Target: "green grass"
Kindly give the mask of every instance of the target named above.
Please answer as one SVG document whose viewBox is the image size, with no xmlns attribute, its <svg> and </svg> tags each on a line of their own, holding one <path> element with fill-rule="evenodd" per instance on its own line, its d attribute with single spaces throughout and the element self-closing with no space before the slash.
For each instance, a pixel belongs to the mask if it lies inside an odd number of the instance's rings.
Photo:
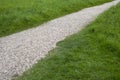
<svg viewBox="0 0 120 80">
<path fill-rule="evenodd" d="M 120 80 L 120 4 L 116 6 L 107 11 L 98 17 L 96 20 L 81 31 L 76 34 L 72 35 L 63 41 L 59 42 L 54 50 L 50 51 L 50 54 L 44 59 L 43 59 L 36 64 L 29 70 L 19 77 L 18 78 L 17 80 Z"/>
<path fill-rule="evenodd" d="M 21 31 L 29 28 L 34 27 L 43 23 L 52 19 L 68 14 L 72 12 L 73 12 L 77 11 L 86 7 L 88 7 L 104 3 L 113 0 L 0 0 L 0 37 L 5 36 Z"/>
</svg>

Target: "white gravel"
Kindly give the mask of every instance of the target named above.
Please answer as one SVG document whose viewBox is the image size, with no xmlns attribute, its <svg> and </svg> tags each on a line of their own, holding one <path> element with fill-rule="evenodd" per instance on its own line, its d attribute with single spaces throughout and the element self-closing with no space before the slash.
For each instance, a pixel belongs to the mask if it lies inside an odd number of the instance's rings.
<svg viewBox="0 0 120 80">
<path fill-rule="evenodd" d="M 103 5 L 93 7 L 84 9 L 78 12 L 56 19 L 44 24 L 39 26 L 36 28 L 34 28 L 27 30 L 5 37 L 0 38 L 0 80 L 11 80 L 12 76 L 18 74 L 20 75 L 21 74 L 25 71 L 29 69 L 33 64 L 37 63 L 37 61 L 44 57 L 47 53 L 48 55 L 48 51 L 52 50 L 56 45 L 57 42 L 63 40 L 65 37 L 70 35 L 79 31 L 85 26 L 96 18 L 98 15 L 112 6 L 117 4 L 120 0 L 116 0 L 116 1 L 111 2 L 103 4 Z"/>
</svg>

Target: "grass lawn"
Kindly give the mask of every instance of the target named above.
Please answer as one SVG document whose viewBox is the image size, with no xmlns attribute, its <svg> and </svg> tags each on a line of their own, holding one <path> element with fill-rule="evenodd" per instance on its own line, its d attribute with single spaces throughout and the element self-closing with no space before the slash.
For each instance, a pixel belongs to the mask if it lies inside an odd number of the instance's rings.
<svg viewBox="0 0 120 80">
<path fill-rule="evenodd" d="M 29 70 L 26 72 L 20 77 L 19 76 L 17 80 L 120 80 L 120 4 L 116 6 L 107 11 L 98 17 L 96 20 L 81 31 L 76 34 L 72 35 L 63 41 L 59 42 L 54 50 L 50 51 L 50 54 L 44 59 L 43 59 L 40 61 Z"/>
<path fill-rule="evenodd" d="M 43 23 L 52 19 L 68 14 L 72 12 L 73 12 L 77 11 L 86 7 L 88 7 L 104 3 L 113 0 L 0 0 L 0 37 L 5 36 L 21 31 L 29 28 L 34 27 Z"/>
</svg>

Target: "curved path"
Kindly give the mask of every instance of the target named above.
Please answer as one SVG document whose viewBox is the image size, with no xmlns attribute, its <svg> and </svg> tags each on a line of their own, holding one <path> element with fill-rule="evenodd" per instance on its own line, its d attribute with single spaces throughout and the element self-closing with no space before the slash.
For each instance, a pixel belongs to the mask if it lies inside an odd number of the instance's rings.
<svg viewBox="0 0 120 80">
<path fill-rule="evenodd" d="M 93 7 L 84 9 L 78 12 L 56 19 L 35 28 L 30 29 L 22 32 L 11 35 L 6 37 L 0 38 L 0 80 L 10 80 L 12 76 L 16 75 L 17 74 L 21 74 L 25 71 L 29 69 L 33 64 L 37 63 L 37 61 L 44 57 L 47 53 L 48 55 L 48 51 L 52 50 L 56 45 L 57 42 L 62 40 L 67 36 L 77 32 L 80 30 L 89 23 L 94 20 L 98 15 L 112 6 L 117 4 L 120 0 L 115 0 L 115 1 L 103 4 L 103 5 Z"/>
</svg>

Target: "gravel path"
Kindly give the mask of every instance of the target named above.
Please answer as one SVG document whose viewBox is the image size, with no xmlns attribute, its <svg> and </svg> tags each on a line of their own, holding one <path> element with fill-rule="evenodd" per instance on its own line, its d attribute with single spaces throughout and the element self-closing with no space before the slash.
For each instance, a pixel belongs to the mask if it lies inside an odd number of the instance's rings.
<svg viewBox="0 0 120 80">
<path fill-rule="evenodd" d="M 52 50 L 56 45 L 57 42 L 62 40 L 67 36 L 77 32 L 80 30 L 89 23 L 94 20 L 95 20 L 96 16 L 98 16 L 98 15 L 112 6 L 117 4 L 120 0 L 115 0 L 117 1 L 110 2 L 102 5 L 89 8 L 84 9 L 78 12 L 56 19 L 35 28 L 34 28 L 17 33 L 6 37 L 0 38 L 0 80 L 11 80 L 12 75 L 21 74 L 25 71 L 29 69 L 33 64 L 37 63 L 37 61 L 44 57 L 47 53 L 48 55 L 48 51 Z"/>
</svg>

